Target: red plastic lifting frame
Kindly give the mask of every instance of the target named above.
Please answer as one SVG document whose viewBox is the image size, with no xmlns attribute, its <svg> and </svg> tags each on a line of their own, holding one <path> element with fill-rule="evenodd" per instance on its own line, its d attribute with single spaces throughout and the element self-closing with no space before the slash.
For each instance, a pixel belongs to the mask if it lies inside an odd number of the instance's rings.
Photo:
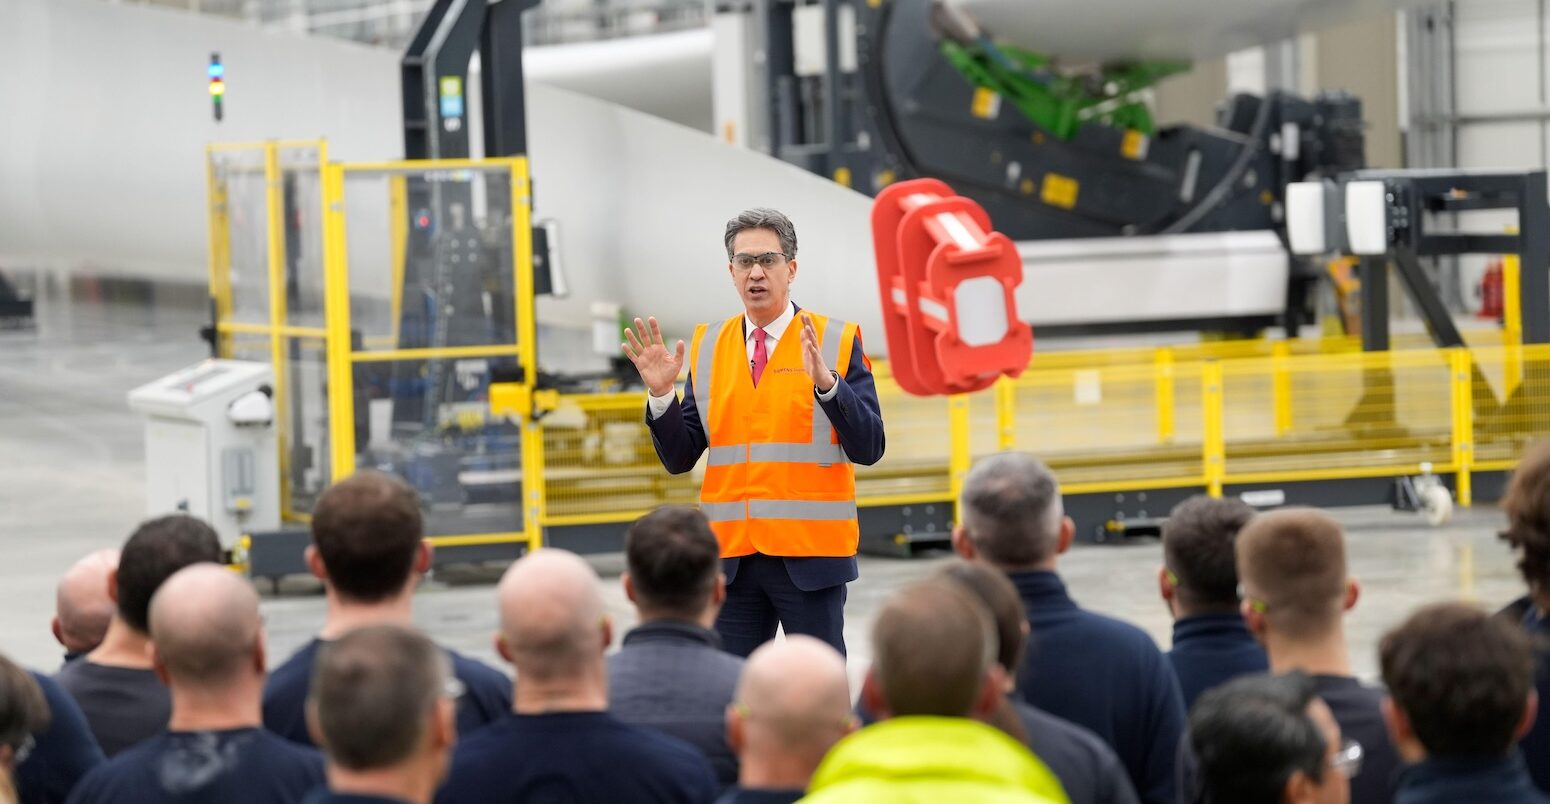
<svg viewBox="0 0 1550 804">
<path fill-rule="evenodd" d="M 1029 363 L 1033 346 L 1032 329 L 1018 317 L 1014 295 L 1024 276 L 1021 258 L 1010 238 L 992 230 L 987 213 L 975 201 L 956 195 L 948 185 L 936 179 L 917 179 L 891 185 L 878 194 L 872 210 L 872 226 L 890 363 L 895 379 L 906 392 L 921 396 L 966 393 L 987 388 L 1003 375 L 1017 377 Z M 974 332 L 977 323 L 989 322 L 989 332 L 1000 328 L 997 319 L 1004 316 L 1005 334 L 990 344 L 965 342 L 960 320 L 971 322 L 968 331 Z M 980 303 L 960 306 L 959 286 L 975 279 L 973 298 Z M 999 300 L 985 293 L 987 277 L 1000 284 Z M 977 341 L 984 331 L 969 336 Z"/>
</svg>

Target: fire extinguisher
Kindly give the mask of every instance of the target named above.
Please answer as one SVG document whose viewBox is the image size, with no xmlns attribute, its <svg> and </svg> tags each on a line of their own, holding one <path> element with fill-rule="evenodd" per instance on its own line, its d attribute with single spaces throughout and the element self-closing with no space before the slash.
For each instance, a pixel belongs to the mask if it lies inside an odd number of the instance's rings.
<svg viewBox="0 0 1550 804">
<path fill-rule="evenodd" d="M 1485 319 L 1499 319 L 1503 316 L 1504 308 L 1503 264 L 1500 260 L 1490 264 L 1479 283 L 1480 307 L 1479 317 Z"/>
</svg>

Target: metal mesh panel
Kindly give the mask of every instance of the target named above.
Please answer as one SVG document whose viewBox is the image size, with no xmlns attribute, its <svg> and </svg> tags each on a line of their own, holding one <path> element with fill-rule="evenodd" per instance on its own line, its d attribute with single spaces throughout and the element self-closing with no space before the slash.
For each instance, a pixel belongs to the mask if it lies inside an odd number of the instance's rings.
<svg viewBox="0 0 1550 804">
<path fill-rule="evenodd" d="M 230 284 L 233 321 L 266 325 L 269 320 L 269 241 L 267 215 L 267 186 L 264 173 L 264 151 L 260 148 L 220 151 L 209 154 L 216 198 L 211 199 L 220 206 L 224 220 L 227 262 L 225 268 Z"/>
<path fill-rule="evenodd" d="M 933 497 L 946 500 L 951 496 L 948 462 L 951 446 L 947 401 L 942 398 L 925 398 L 910 396 L 901 390 L 884 367 L 876 372 L 877 390 L 887 437 L 885 456 L 875 466 L 856 466 L 858 502 L 865 504 L 868 498 L 911 497 Z"/>
<path fill-rule="evenodd" d="M 645 397 L 640 392 L 563 398 L 561 407 L 544 418 L 545 493 L 548 523 L 572 520 L 603 521 L 631 518 L 662 504 L 696 504 L 703 472 L 703 461 L 690 473 L 673 477 L 664 471 L 656 455 L 648 428 L 644 424 Z"/>
</svg>

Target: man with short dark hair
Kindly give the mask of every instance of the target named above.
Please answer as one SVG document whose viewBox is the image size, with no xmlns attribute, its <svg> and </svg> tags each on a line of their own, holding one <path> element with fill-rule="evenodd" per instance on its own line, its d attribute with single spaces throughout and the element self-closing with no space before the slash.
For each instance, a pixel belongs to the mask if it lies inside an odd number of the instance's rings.
<svg viewBox="0 0 1550 804">
<path fill-rule="evenodd" d="M 737 782 L 738 761 L 725 740 L 724 713 L 733 696 L 744 661 L 721 650 L 721 642 L 713 627 L 726 591 L 718 544 L 703 513 L 688 507 L 662 507 L 641 518 L 628 529 L 625 540 L 627 569 L 621 578 L 625 594 L 638 610 L 640 624 L 623 637 L 621 650 L 608 658 L 610 714 L 626 723 L 653 728 L 686 741 L 706 754 L 723 788 Z"/>
<path fill-rule="evenodd" d="M 824 804 L 900 801 L 934 801 L 970 804 L 997 802 L 1063 802 L 1067 800 L 1056 777 L 1019 742 L 981 720 L 1002 703 L 1006 679 L 995 659 L 996 641 L 991 616 L 968 593 L 949 581 L 927 581 L 908 586 L 887 599 L 873 627 L 873 662 L 861 694 L 868 709 L 882 720 L 839 741 L 817 769 L 805 801 Z"/>
<path fill-rule="evenodd" d="M 1350 777 L 1361 769 L 1361 750 L 1342 740 L 1341 732 L 1327 706 L 1316 696 L 1313 681 L 1299 672 L 1283 676 L 1253 675 L 1239 677 L 1203 694 L 1189 715 L 1188 753 L 1198 763 L 1191 789 L 1185 791 L 1185 800 L 1202 804 L 1348 804 Z"/>
<path fill-rule="evenodd" d="M 1280 674 L 1298 669 L 1312 676 L 1319 697 L 1329 706 L 1344 735 L 1362 745 L 1365 771 L 1351 782 L 1351 800 L 1357 804 L 1383 804 L 1393 800 L 1393 775 L 1400 762 L 1389 739 L 1381 714 L 1382 691 L 1364 685 L 1352 675 L 1343 622 L 1345 613 L 1356 605 L 1361 587 L 1347 572 L 1344 530 L 1331 516 L 1313 509 L 1289 508 L 1256 515 L 1240 532 L 1236 546 L 1238 571 L 1244 593 L 1240 608 L 1248 629 L 1265 648 L 1272 672 Z"/>
<path fill-rule="evenodd" d="M 1240 675 L 1267 671 L 1268 659 L 1246 627 L 1240 612 L 1234 543 L 1240 529 L 1254 516 L 1254 509 L 1239 499 L 1198 495 L 1181 502 L 1170 513 L 1161 530 L 1165 564 L 1159 571 L 1159 591 L 1175 620 L 1172 649 L 1167 655 L 1178 679 L 1186 711 L 1202 692 Z"/>
<path fill-rule="evenodd" d="M 852 714 L 845 660 L 830 645 L 803 634 L 764 644 L 749 657 L 738 682 L 735 701 L 726 708 L 727 740 L 740 759 L 738 785 L 725 793 L 716 804 L 789 804 L 802 798 L 819 763 L 836 742 L 857 728 Z"/>
<path fill-rule="evenodd" d="M 1184 725 L 1184 707 L 1174 673 L 1148 634 L 1131 624 L 1081 609 L 1070 596 L 1057 572 L 1058 558 L 1071 547 L 1076 526 L 1064 513 L 1058 484 L 1046 465 L 1025 453 L 1004 452 L 978 461 L 966 478 L 961 498 L 962 519 L 951 535 L 955 550 L 966 559 L 985 561 L 1007 574 L 1022 596 L 1032 634 L 1017 680 L 1017 694 L 1038 708 L 1091 730 L 1106 741 L 1120 758 L 1141 800 L 1150 804 L 1171 804 L 1175 799 L 1175 756 Z"/>
<path fill-rule="evenodd" d="M 51 625 L 54 636 L 66 651 L 64 661 L 68 663 L 90 652 L 100 645 L 106 634 L 116 607 L 108 592 L 108 577 L 117 566 L 119 553 L 117 549 L 106 548 L 94 551 L 75 562 L 61 577 L 56 588 L 56 612 Z"/>
<path fill-rule="evenodd" d="M 461 741 L 454 754 L 451 772 L 436 800 L 442 804 L 531 801 L 626 802 L 645 804 L 712 801 L 718 787 L 709 763 L 697 749 L 673 737 L 622 723 L 607 712 L 608 696 L 604 652 L 613 635 L 594 570 L 578 556 L 560 549 L 539 549 L 512 563 L 499 584 L 500 629 L 495 641 L 498 653 L 514 665 L 519 680 L 514 691 L 514 712 Z"/>
<path fill-rule="evenodd" d="M 108 595 L 115 601 L 116 611 L 101 645 L 82 658 L 66 665 L 55 676 L 61 686 L 77 701 L 105 755 L 110 757 L 166 729 L 171 709 L 170 694 L 151 666 L 148 631 L 150 600 L 165 580 L 178 571 L 195 563 L 220 561 L 220 539 L 204 521 L 185 515 L 172 515 L 149 520 L 139 526 L 122 547 L 117 568 L 107 575 Z"/>
<path fill-rule="evenodd" d="M 429 804 L 445 776 L 456 739 L 455 708 L 448 688 L 455 684 L 447 656 L 425 636 L 405 626 L 385 625 L 365 626 L 345 634 L 320 651 L 307 703 L 308 726 L 327 759 L 328 789 L 315 791 L 306 804 Z"/>
<path fill-rule="evenodd" d="M 1538 704 L 1533 686 L 1534 659 L 1528 638 L 1511 624 L 1491 618 L 1482 610 L 1458 602 L 1425 606 L 1381 639 L 1379 652 L 1382 676 L 1390 694 L 1384 705 L 1384 716 L 1396 749 L 1410 766 L 1403 771 L 1396 799 L 1397 804 L 1446 804 L 1466 801 L 1475 804 L 1542 804 L 1550 799 L 1536 790 L 1515 744 L 1532 726 Z"/>
<path fill-rule="evenodd" d="M 306 549 L 306 561 L 312 573 L 324 582 L 327 599 L 327 613 L 320 634 L 273 671 L 264 692 L 264 723 L 267 728 L 295 742 L 313 745 L 305 718 L 305 704 L 319 648 L 357 626 L 385 624 L 411 625 L 413 594 L 421 576 L 431 568 L 431 544 L 425 540 L 419 495 L 397 476 L 364 469 L 330 487 L 315 504 L 311 526 L 313 544 Z M 467 688 L 457 706 L 457 726 L 465 734 L 503 716 L 510 707 L 510 681 L 504 674 L 482 663 L 447 649 L 455 677 Z"/>
<path fill-rule="evenodd" d="M 1533 728 L 1521 739 L 1520 747 L 1536 785 L 1542 792 L 1550 793 L 1550 438 L 1527 446 L 1513 474 L 1501 504 L 1509 525 L 1500 535 L 1513 549 L 1518 559 L 1517 567 L 1527 587 L 1528 595 L 1510 605 L 1503 613 L 1523 628 L 1533 641 L 1536 663 L 1535 684 L 1539 707 Z"/>
<path fill-rule="evenodd" d="M 155 670 L 171 690 L 172 712 L 167 731 L 124 752 L 88 774 L 71 794 L 71 804 L 218 802 L 225 804 L 293 804 L 324 781 L 322 757 L 314 750 L 291 743 L 262 729 L 260 707 L 265 665 L 265 639 L 257 595 L 249 581 L 223 567 L 206 563 L 181 569 L 164 583 L 151 602 L 149 623 Z"/>
</svg>

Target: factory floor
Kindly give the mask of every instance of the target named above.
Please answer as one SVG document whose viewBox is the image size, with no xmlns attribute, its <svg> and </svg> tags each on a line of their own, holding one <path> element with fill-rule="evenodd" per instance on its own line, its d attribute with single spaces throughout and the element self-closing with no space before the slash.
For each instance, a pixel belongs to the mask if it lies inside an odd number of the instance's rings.
<svg viewBox="0 0 1550 804">
<path fill-rule="evenodd" d="M 35 276 L 21 278 L 38 303 L 36 328 L 0 331 L 0 618 L 0 651 L 30 666 L 48 671 L 58 665 L 61 651 L 50 634 L 54 581 L 72 561 L 95 548 L 119 545 L 143 515 L 143 457 L 140 424 L 124 403 L 129 389 L 207 356 L 196 330 L 206 316 L 200 289 Z M 1502 518 L 1493 508 L 1461 509 L 1449 525 L 1431 529 L 1417 516 L 1378 508 L 1345 509 L 1336 514 L 1347 525 L 1352 571 L 1362 585 L 1361 600 L 1347 619 L 1352 658 L 1358 674 L 1371 677 L 1376 671 L 1375 645 L 1381 634 L 1422 602 L 1463 597 L 1494 608 L 1518 596 L 1522 587 L 1508 551 L 1494 537 Z M 1084 606 L 1140 624 L 1166 649 L 1171 621 L 1155 590 L 1161 550 L 1154 539 L 1129 545 L 1076 548 L 1062 559 L 1061 571 L 1074 597 Z M 494 583 L 500 568 L 444 570 L 422 588 L 417 599 L 416 622 L 445 644 L 498 665 L 490 641 L 495 626 Z M 905 560 L 862 557 L 861 579 L 850 587 L 847 632 L 852 673 L 859 678 L 868 657 L 867 631 L 875 613 L 890 591 L 933 572 L 946 555 Z M 278 663 L 309 638 L 323 619 L 324 601 L 314 581 L 292 578 L 276 595 L 264 586 L 271 661 Z M 635 621 L 619 583 L 621 555 L 594 559 L 619 636 Z"/>
</svg>

